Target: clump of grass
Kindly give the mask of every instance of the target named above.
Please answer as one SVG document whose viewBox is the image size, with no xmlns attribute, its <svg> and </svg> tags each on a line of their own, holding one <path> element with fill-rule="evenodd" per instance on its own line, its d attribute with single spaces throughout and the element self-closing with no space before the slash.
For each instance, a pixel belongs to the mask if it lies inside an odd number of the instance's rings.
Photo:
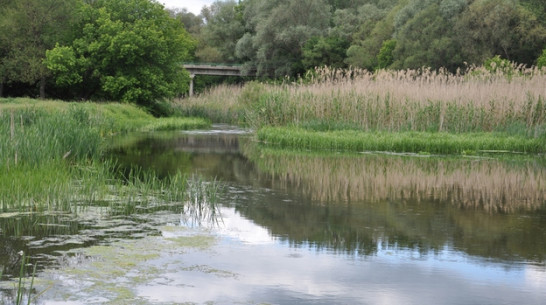
<svg viewBox="0 0 546 305">
<path fill-rule="evenodd" d="M 494 133 L 475 133 L 453 134 L 442 132 L 400 132 L 396 133 L 384 132 L 369 132 L 350 130 L 338 130 L 326 132 L 318 131 L 311 131 L 295 127 L 264 127 L 257 132 L 258 140 L 267 144 L 285 148 L 344 151 L 360 152 L 365 151 L 417 152 L 424 152 L 438 154 L 459 154 L 482 151 L 497 151 L 531 153 L 546 153 L 546 142 L 541 139 L 521 137 Z"/>
<path fill-rule="evenodd" d="M 216 180 L 208 182 L 203 180 L 201 177 L 194 175 L 187 180 L 188 193 L 187 191 L 188 204 L 185 208 L 185 215 L 188 215 L 192 224 L 200 225 L 204 222 L 214 225 L 218 224 L 219 220 L 219 213 L 217 204 L 218 198 L 218 194 L 221 189 L 221 185 Z"/>
<path fill-rule="evenodd" d="M 210 128 L 211 124 L 209 120 L 201 118 L 186 118 L 173 117 L 169 118 L 161 118 L 154 120 L 154 122 L 147 125 L 141 128 L 142 131 L 159 131 L 180 130 L 201 129 L 206 128 Z"/>
</svg>

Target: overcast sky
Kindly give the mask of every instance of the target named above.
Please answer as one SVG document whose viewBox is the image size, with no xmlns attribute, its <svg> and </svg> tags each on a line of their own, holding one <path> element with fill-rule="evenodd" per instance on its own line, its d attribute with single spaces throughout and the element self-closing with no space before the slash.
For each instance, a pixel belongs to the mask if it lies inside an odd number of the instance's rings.
<svg viewBox="0 0 546 305">
<path fill-rule="evenodd" d="M 157 2 L 164 4 L 166 8 L 186 8 L 191 12 L 197 15 L 200 14 L 201 10 L 203 6 L 212 4 L 215 0 L 157 0 Z"/>
</svg>

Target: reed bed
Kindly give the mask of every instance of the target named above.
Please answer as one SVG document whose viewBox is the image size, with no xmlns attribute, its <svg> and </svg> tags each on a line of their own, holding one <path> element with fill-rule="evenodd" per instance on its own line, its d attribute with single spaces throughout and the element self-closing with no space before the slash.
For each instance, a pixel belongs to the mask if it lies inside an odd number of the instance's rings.
<svg viewBox="0 0 546 305">
<path fill-rule="evenodd" d="M 522 211 L 531 211 L 542 208 L 546 201 L 546 168 L 535 161 L 524 161 L 517 163 L 480 159 L 442 158 L 370 155 L 323 155 L 315 153 L 289 152 L 285 150 L 259 149 L 250 145 L 243 148 L 245 155 L 257 163 L 260 169 L 273 177 L 273 183 L 282 188 L 294 187 L 310 198 L 323 203 L 334 202 L 380 202 L 386 200 L 412 200 L 423 201 L 432 200 L 450 203 L 458 208 L 474 210 L 484 210 L 492 213 Z"/>
<path fill-rule="evenodd" d="M 484 67 L 471 67 L 453 74 L 444 69 L 438 71 L 427 69 L 394 71 L 382 70 L 371 72 L 356 69 L 336 70 L 325 68 L 317 69 L 302 79 L 295 81 L 287 80 L 281 84 L 249 83 L 242 88 L 222 86 L 198 97 L 177 101 L 178 108 L 182 113 L 195 114 L 226 122 L 242 122 L 256 129 L 266 126 L 278 126 L 295 125 L 313 128 L 332 129 L 355 129 L 365 131 L 425 131 L 458 133 L 467 132 L 488 132 L 497 131 L 537 138 L 546 136 L 546 69 L 528 68 L 513 64 L 509 73 L 490 72 Z"/>
<path fill-rule="evenodd" d="M 239 101 L 239 97 L 243 91 L 242 87 L 238 85 L 220 85 L 210 89 L 204 93 L 191 98 L 181 99 L 174 100 L 172 108 L 177 115 L 182 116 L 197 117 L 206 118 L 214 122 L 236 124 L 244 124 L 244 110 L 243 106 Z"/>
<path fill-rule="evenodd" d="M 364 131 L 427 131 L 459 133 L 466 132 L 514 131 L 532 137 L 543 137 L 546 133 L 546 73 L 535 68 L 531 70 L 522 69 L 516 76 L 508 77 L 475 68 L 463 74 L 451 74 L 446 71 L 419 70 L 389 71 L 383 70 L 373 73 L 362 71 L 347 72 L 324 69 L 316 71 L 317 78 L 309 83 L 298 83 L 276 87 L 266 86 L 266 94 L 261 95 L 251 113 L 253 124 L 260 127 L 267 125 L 279 126 L 293 124 L 303 124 L 314 121 L 326 122 L 333 126 L 341 122 Z"/>
</svg>

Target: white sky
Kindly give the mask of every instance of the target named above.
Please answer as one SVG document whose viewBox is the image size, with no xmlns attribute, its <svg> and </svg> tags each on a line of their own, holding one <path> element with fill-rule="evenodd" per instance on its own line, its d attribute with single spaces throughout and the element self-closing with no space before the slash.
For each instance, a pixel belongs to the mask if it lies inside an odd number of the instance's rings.
<svg viewBox="0 0 546 305">
<path fill-rule="evenodd" d="M 196 15 L 200 14 L 201 10 L 203 6 L 212 4 L 215 0 L 157 0 L 157 2 L 164 4 L 166 8 L 185 8 Z"/>
</svg>

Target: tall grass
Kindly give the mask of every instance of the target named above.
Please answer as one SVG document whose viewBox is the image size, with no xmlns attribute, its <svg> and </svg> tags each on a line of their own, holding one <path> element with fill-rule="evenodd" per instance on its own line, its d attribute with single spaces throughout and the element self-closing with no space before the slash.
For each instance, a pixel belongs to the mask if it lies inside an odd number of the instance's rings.
<svg viewBox="0 0 546 305">
<path fill-rule="evenodd" d="M 172 109 L 177 115 L 184 116 L 207 118 L 214 122 L 236 124 L 244 124 L 244 109 L 238 98 L 243 91 L 242 87 L 238 85 L 221 85 L 213 88 L 200 95 L 187 99 L 181 99 L 175 100 Z"/>
<path fill-rule="evenodd" d="M 106 104 L 45 102 L 23 99 L 14 100 L 0 100 L 0 210 L 5 211 L 47 211 L 55 210 L 72 211 L 79 204 L 114 196 L 122 203 L 137 201 L 142 204 L 142 198 L 167 201 L 183 201 L 182 196 L 185 190 L 185 177 L 178 175 L 161 180 L 152 173 L 132 173 L 126 177 L 121 177 L 117 174 L 118 168 L 113 162 L 103 160 L 106 135 L 133 130 L 148 130 L 204 127 L 211 124 L 204 119 L 157 119 L 133 106 L 121 104 Z"/>
<path fill-rule="evenodd" d="M 231 88 L 223 86 L 212 90 L 203 96 L 178 102 L 180 111 L 190 113 L 200 110 L 204 116 L 220 118 L 205 109 L 220 109 L 222 113 L 237 114 L 230 121 L 242 121 L 256 129 L 266 126 L 303 125 L 319 125 L 328 129 L 347 128 L 369 131 L 425 131 L 459 133 L 464 132 L 483 132 L 500 131 L 530 137 L 546 137 L 546 70 L 513 65 L 510 75 L 489 72 L 485 67 L 470 67 L 463 72 L 451 73 L 445 70 L 436 71 L 428 69 L 395 71 L 381 70 L 372 73 L 364 70 L 334 70 L 326 68 L 318 69 L 299 81 L 287 81 L 280 85 L 264 84 L 255 82 L 247 84 L 243 89 L 237 87 Z"/>
</svg>

